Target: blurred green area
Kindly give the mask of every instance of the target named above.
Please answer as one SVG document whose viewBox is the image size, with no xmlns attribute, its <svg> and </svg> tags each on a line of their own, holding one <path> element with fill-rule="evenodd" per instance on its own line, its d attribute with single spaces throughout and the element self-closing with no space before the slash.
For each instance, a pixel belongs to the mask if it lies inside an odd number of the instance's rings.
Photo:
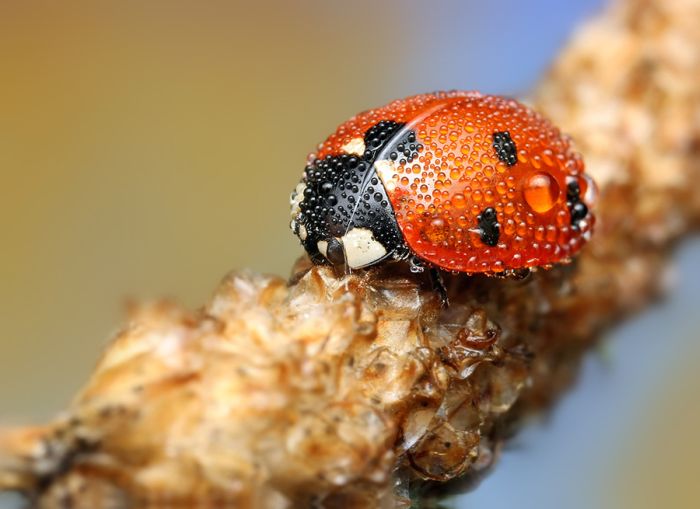
<svg viewBox="0 0 700 509">
<path fill-rule="evenodd" d="M 436 6 L 414 2 L 286 2 L 282 0 L 261 3 L 152 1 L 38 3 L 9 0 L 0 3 L 0 368 L 0 422 L 43 421 L 63 408 L 88 374 L 106 341 L 122 320 L 125 300 L 172 297 L 193 308 L 202 304 L 225 272 L 238 267 L 285 275 L 302 249 L 288 230 L 288 195 L 300 176 L 307 154 L 341 121 L 359 111 L 397 97 L 434 88 L 484 87 L 483 74 L 536 73 L 549 56 L 543 49 L 533 50 L 538 56 L 517 54 L 519 36 L 535 42 L 558 28 L 561 35 L 570 29 L 556 19 L 526 20 L 517 8 L 560 16 L 573 7 L 503 1 L 492 4 L 460 3 L 460 16 L 452 16 L 447 3 Z M 600 463 L 581 466 L 581 490 L 605 494 L 612 507 L 686 507 L 698 474 L 700 449 L 693 433 L 700 421 L 698 405 L 681 396 L 700 383 L 689 352 L 648 397 L 641 414 L 629 415 L 622 448 L 599 451 Z M 501 56 L 514 54 L 519 62 L 504 65 Z M 445 69 L 436 80 L 426 68 Z M 508 12 L 494 24 L 480 22 Z M 571 438 L 585 440 L 577 430 Z M 508 22 L 509 32 L 498 32 Z"/>
</svg>

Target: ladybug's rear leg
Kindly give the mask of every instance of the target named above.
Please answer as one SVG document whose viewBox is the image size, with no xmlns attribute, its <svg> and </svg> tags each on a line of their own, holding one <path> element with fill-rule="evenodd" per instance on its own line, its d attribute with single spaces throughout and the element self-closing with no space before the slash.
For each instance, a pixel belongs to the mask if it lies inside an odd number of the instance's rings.
<svg viewBox="0 0 700 509">
<path fill-rule="evenodd" d="M 501 272 L 490 274 L 492 276 L 500 279 L 504 279 L 518 281 L 523 281 L 529 279 L 533 271 L 531 268 L 523 268 L 519 269 L 512 269 Z"/>
</svg>

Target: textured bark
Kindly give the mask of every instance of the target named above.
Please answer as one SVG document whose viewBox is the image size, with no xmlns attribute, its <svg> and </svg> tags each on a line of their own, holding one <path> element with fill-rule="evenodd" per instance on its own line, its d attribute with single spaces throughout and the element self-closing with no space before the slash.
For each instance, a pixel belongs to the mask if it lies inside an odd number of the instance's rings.
<svg viewBox="0 0 700 509">
<path fill-rule="evenodd" d="M 329 269 L 298 262 L 291 281 L 245 272 L 228 275 L 203 310 L 191 313 L 169 303 L 139 307 L 107 350 L 87 384 L 63 415 L 46 427 L 5 431 L 0 437 L 0 486 L 24 491 L 49 507 L 69 500 L 76 506 L 117 506 L 127 500 L 198 503 L 236 502 L 240 507 L 399 507 L 408 505 L 409 492 L 420 495 L 460 489 L 491 466 L 501 445 L 527 414 L 548 408 L 576 376 L 582 357 L 606 327 L 648 304 L 665 287 L 669 251 L 677 240 L 696 228 L 700 214 L 700 35 L 694 22 L 700 18 L 700 2 L 694 0 L 656 1 L 631 0 L 617 3 L 574 37 L 534 95 L 533 104 L 573 137 L 600 189 L 596 235 L 573 264 L 537 272 L 525 281 L 480 277 L 447 276 L 450 307 L 442 310 L 430 284 L 398 264 L 338 277 Z"/>
</svg>

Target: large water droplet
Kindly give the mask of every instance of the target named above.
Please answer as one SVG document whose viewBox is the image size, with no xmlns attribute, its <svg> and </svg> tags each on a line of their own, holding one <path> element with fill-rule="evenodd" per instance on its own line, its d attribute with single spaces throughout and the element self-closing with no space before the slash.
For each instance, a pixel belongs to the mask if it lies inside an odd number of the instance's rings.
<svg viewBox="0 0 700 509">
<path fill-rule="evenodd" d="M 539 172 L 529 177 L 525 184 L 523 192 L 526 201 L 532 210 L 538 213 L 545 213 L 551 210 L 554 206 L 559 198 L 560 190 L 558 183 L 549 173 Z"/>
</svg>

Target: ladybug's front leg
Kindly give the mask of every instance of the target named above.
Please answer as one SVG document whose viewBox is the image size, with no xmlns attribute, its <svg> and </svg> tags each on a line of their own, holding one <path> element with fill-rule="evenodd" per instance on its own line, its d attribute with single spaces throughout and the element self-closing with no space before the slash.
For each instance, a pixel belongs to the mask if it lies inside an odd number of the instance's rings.
<svg viewBox="0 0 700 509">
<path fill-rule="evenodd" d="M 445 284 L 441 271 L 437 268 L 431 267 L 429 271 L 430 278 L 433 289 L 438 292 L 440 299 L 442 308 L 446 308 L 449 307 L 449 299 L 447 294 L 447 290 Z"/>
</svg>

